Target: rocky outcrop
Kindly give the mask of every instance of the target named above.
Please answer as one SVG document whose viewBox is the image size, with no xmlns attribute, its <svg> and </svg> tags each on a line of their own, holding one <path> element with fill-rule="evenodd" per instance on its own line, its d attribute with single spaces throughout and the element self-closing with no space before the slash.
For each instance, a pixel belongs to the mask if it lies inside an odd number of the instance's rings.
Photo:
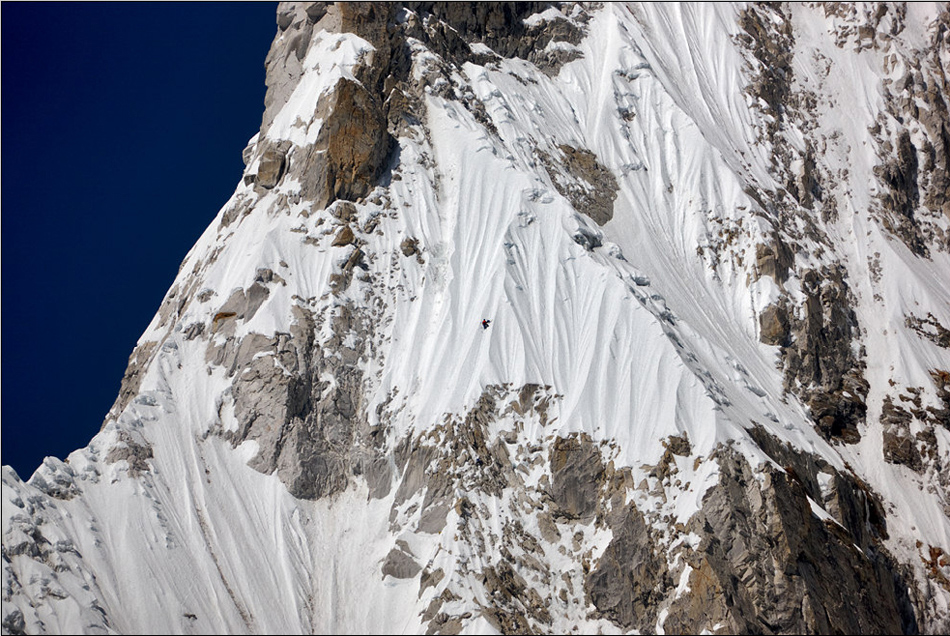
<svg viewBox="0 0 950 636">
<path fill-rule="evenodd" d="M 524 19 L 556 6 L 551 3 L 466 3 L 412 2 L 403 4 L 354 2 L 350 3 L 313 3 L 306 11 L 289 5 L 279 12 L 281 30 L 297 35 L 277 39 L 268 58 L 268 105 L 262 133 L 289 95 L 289 90 L 301 73 L 300 64 L 313 30 L 322 28 L 354 33 L 374 45 L 374 54 L 355 70 L 357 82 L 343 79 L 317 111 L 326 120 L 319 139 L 297 170 L 306 177 L 302 194 L 325 206 L 337 198 L 355 200 L 365 195 L 385 173 L 396 135 L 405 134 L 405 125 L 417 124 L 423 111 L 422 91 L 430 86 L 447 99 L 460 100 L 486 127 L 493 128 L 482 104 L 470 92 L 454 90 L 447 77 L 469 60 L 484 64 L 492 59 L 472 44 L 487 46 L 499 57 L 521 57 L 554 74 L 561 65 L 577 56 L 575 47 L 585 32 L 587 12 L 570 2 L 560 8 L 560 13 L 527 23 Z M 583 149 L 572 161 L 570 147 L 567 162 L 576 166 L 582 179 L 586 176 L 585 203 L 580 209 L 602 223 L 609 219 L 617 187 L 612 176 Z M 411 79 L 411 41 L 417 41 L 437 54 L 440 62 L 422 74 L 421 83 Z M 566 46 L 548 47 L 548 43 L 561 43 Z"/>
<path fill-rule="evenodd" d="M 777 284 L 782 285 L 787 279 L 794 266 L 794 254 L 788 244 L 783 241 L 780 234 L 774 233 L 771 243 L 760 243 L 756 245 L 755 271 L 757 276 L 771 276 Z"/>
<path fill-rule="evenodd" d="M 120 431 L 118 443 L 110 449 L 104 461 L 108 464 L 123 461 L 127 462 L 129 472 L 133 477 L 149 471 L 148 460 L 152 458 L 153 454 L 151 446 L 143 440 L 137 440 L 129 433 L 125 431 Z"/>
<path fill-rule="evenodd" d="M 882 205 L 889 214 L 884 217 L 884 224 L 893 233 L 900 237 L 912 252 L 920 256 L 927 256 L 929 252 L 916 215 L 916 210 L 920 202 L 918 183 L 918 167 L 917 150 L 905 129 L 898 137 L 896 157 L 891 158 L 879 167 L 878 175 L 888 189 L 881 199 Z"/>
<path fill-rule="evenodd" d="M 914 315 L 905 315 L 905 326 L 913 330 L 920 336 L 930 341 L 939 347 L 946 349 L 950 349 L 950 330 L 943 326 L 931 312 L 924 318 Z"/>
<path fill-rule="evenodd" d="M 237 428 L 231 431 L 224 422 L 221 433 L 236 445 L 246 440 L 255 440 L 259 451 L 249 465 L 267 475 L 275 471 L 293 495 L 305 499 L 318 499 L 344 490 L 355 475 L 365 475 L 375 493 L 389 490 L 388 465 L 380 454 L 380 440 L 375 439 L 362 408 L 362 373 L 358 367 L 360 349 L 367 340 L 371 327 L 364 317 L 343 304 L 331 317 L 336 335 L 327 343 L 318 346 L 314 337 L 317 318 L 303 308 L 295 308 L 295 319 L 290 332 L 270 337 L 253 334 L 237 339 L 231 336 L 222 344 L 208 344 L 208 363 L 223 367 L 234 380 L 231 391 Z M 348 334 L 356 338 L 353 347 L 342 344 Z"/>
<path fill-rule="evenodd" d="M 130 402 L 138 393 L 144 372 L 156 349 L 158 343 L 153 341 L 146 341 L 135 348 L 129 358 L 127 366 L 122 378 L 118 396 L 110 410 L 103 425 L 111 418 L 116 418 L 123 412 Z"/>
<path fill-rule="evenodd" d="M 422 568 L 416 561 L 413 556 L 411 551 L 405 541 L 398 540 L 396 545 L 387 556 L 382 566 L 381 571 L 384 576 L 390 576 L 397 579 L 411 579 L 416 577 L 420 572 Z"/>
<path fill-rule="evenodd" d="M 681 634 L 717 627 L 729 633 L 903 633 L 916 630 L 914 615 L 900 574 L 886 554 L 874 542 L 860 541 L 866 532 L 855 534 L 837 520 L 823 520 L 811 512 L 808 490 L 795 472 L 767 466 L 759 478 L 739 456 L 724 447 L 717 455 L 722 471 L 719 484 L 705 495 L 702 509 L 688 526 L 702 538 L 698 548 L 685 550 L 684 557 L 690 568 L 689 585 L 693 592 L 673 601 L 664 628 Z M 861 520 L 865 519 L 860 508 L 841 510 L 844 515 Z"/>
<path fill-rule="evenodd" d="M 739 25 L 744 32 L 736 36 L 749 49 L 760 63 L 761 73 L 747 89 L 754 97 L 763 102 L 774 117 L 768 123 L 771 136 L 779 132 L 791 100 L 791 66 L 794 38 L 790 22 L 784 12 L 783 8 L 777 5 L 765 6 L 748 7 L 740 13 Z"/>
<path fill-rule="evenodd" d="M 326 102 L 318 107 L 318 114 L 325 120 L 316 143 L 311 147 L 306 163 L 306 177 L 300 193 L 319 207 L 325 207 L 337 199 L 356 200 L 366 196 L 375 186 L 386 167 L 394 141 L 387 131 L 387 120 L 379 99 L 361 84 L 347 79 L 341 79 Z"/>
<path fill-rule="evenodd" d="M 507 58 L 515 57 L 530 61 L 549 73 L 554 73 L 564 63 L 577 57 L 575 51 L 548 47 L 553 41 L 576 45 L 583 36 L 587 15 L 577 3 L 529 2 L 503 2 L 491 3 L 469 2 L 410 2 L 405 5 L 415 12 L 419 19 L 416 27 L 408 34 L 422 41 L 440 56 L 458 65 L 468 61 L 483 61 L 483 55 L 472 50 L 470 44 L 481 43 L 490 48 L 495 55 Z M 524 19 L 550 8 L 559 9 L 561 16 L 540 20 L 527 24 Z M 582 10 L 578 16 L 575 7 Z"/>
<path fill-rule="evenodd" d="M 899 405 L 895 404 L 890 396 L 886 396 L 882 408 L 881 421 L 883 425 L 883 449 L 884 459 L 891 463 L 904 465 L 916 472 L 920 472 L 923 467 L 920 452 L 918 448 L 916 436 L 911 432 L 910 427 L 913 417 L 911 413 Z"/>
<path fill-rule="evenodd" d="M 573 520 L 588 521 L 598 512 L 598 497 L 605 480 L 605 472 L 599 448 L 587 437 L 574 436 L 565 438 L 557 437 L 550 452 L 549 461 L 552 474 L 550 492 L 553 503 L 552 508 L 555 516 Z"/>
<path fill-rule="evenodd" d="M 367 58 L 357 72 L 358 80 L 344 78 L 319 101 L 313 117 L 323 120 L 317 141 L 302 148 L 293 148 L 284 143 L 279 149 L 261 144 L 256 184 L 265 189 L 271 189 L 289 172 L 301 182 L 299 195 L 321 209 L 338 199 L 358 200 L 373 189 L 386 171 L 395 140 L 387 131 L 386 111 L 376 83 L 366 81 L 369 76 L 386 74 L 390 61 L 386 50 L 377 50 L 376 54 Z M 357 3 L 282 3 L 278 10 L 278 35 L 271 47 L 266 63 L 268 88 L 260 138 L 265 139 L 274 118 L 290 97 L 304 71 L 302 64 L 310 47 L 313 34 L 323 29 L 333 32 L 352 31 L 364 37 L 351 16 L 368 13 L 368 21 L 385 31 L 385 27 L 393 12 L 393 7 L 387 5 L 376 10 L 369 2 L 365 8 Z"/>
<path fill-rule="evenodd" d="M 256 183 L 266 189 L 271 189 L 277 185 L 285 172 L 286 164 L 285 151 L 277 147 L 269 147 L 262 154 L 256 178 Z"/>
<path fill-rule="evenodd" d="M 770 345 L 775 345 L 784 346 L 789 345 L 790 329 L 787 304 L 780 300 L 778 303 L 767 306 L 759 315 L 759 330 L 761 342 Z"/>
<path fill-rule="evenodd" d="M 212 334 L 224 329 L 229 335 L 234 332 L 234 320 L 251 320 L 270 294 L 268 287 L 262 281 L 255 281 L 246 289 L 236 289 L 215 314 L 212 320 L 211 330 Z"/>
<path fill-rule="evenodd" d="M 275 39 L 266 63 L 268 88 L 261 138 L 303 74 L 302 64 L 314 33 L 322 29 L 354 33 L 372 44 L 374 51 L 354 71 L 356 81 L 344 78 L 319 102 L 314 116 L 324 120 L 317 141 L 303 150 L 263 149 L 255 182 L 263 189 L 273 188 L 289 170 L 301 181 L 300 195 L 321 209 L 339 199 L 355 201 L 367 195 L 388 173 L 397 135 L 406 133 L 405 125 L 418 123 L 422 110 L 421 93 L 426 86 L 450 85 L 428 76 L 418 85 L 409 78 L 412 65 L 410 41 L 419 41 L 439 55 L 445 65 L 459 67 L 470 59 L 485 62 L 483 53 L 473 51 L 471 44 L 485 44 L 502 57 L 521 57 L 535 62 L 550 72 L 576 55 L 568 48 L 545 49 L 549 42 L 578 43 L 582 35 L 586 12 L 570 14 L 571 5 L 564 7 L 563 17 L 543 19 L 526 26 L 524 19 L 554 5 L 550 3 L 443 3 L 437 2 L 397 3 L 284 3 L 278 10 L 279 37 Z M 450 88 L 444 97 L 461 100 L 482 122 L 490 122 L 481 103 L 469 94 L 460 94 Z M 598 217 L 611 215 L 596 206 L 585 206 L 584 212 Z M 445 76 L 449 67 L 436 74 Z"/>
<path fill-rule="evenodd" d="M 409 511 L 421 532 L 442 532 L 451 521 L 458 539 L 480 554 L 503 553 L 506 559 L 480 569 L 482 615 L 502 634 L 549 631 L 552 575 L 540 556 L 557 545 L 583 574 L 578 586 L 563 587 L 559 603 L 570 605 L 579 593 L 592 608 L 590 616 L 605 619 L 624 630 L 694 633 L 722 630 L 732 633 L 912 633 L 918 628 L 915 601 L 907 595 L 908 573 L 896 564 L 884 546 L 888 526 L 880 500 L 861 480 L 775 438 L 760 427 L 749 432 L 773 462 L 754 467 L 730 446 L 721 446 L 707 460 L 719 464 L 719 482 L 705 493 L 700 510 L 683 527 L 662 529 L 658 513 L 643 506 L 627 470 L 614 470 L 607 448 L 583 435 L 553 436 L 543 456 L 535 449 L 513 446 L 520 417 L 535 417 L 550 396 L 539 402 L 537 389 L 530 390 L 525 409 L 509 387 L 491 387 L 468 414 L 406 444 L 397 453 L 401 482 L 390 519 L 402 530 Z M 446 603 L 470 593 L 453 586 L 454 577 L 439 578 L 427 615 L 430 633 L 454 633 L 471 621 L 471 614 L 453 615 Z M 684 435 L 669 438 L 662 460 L 655 466 L 642 468 L 671 494 L 678 460 L 691 459 L 692 445 Z M 416 571 L 403 547 L 390 553 L 384 565 L 389 576 Z M 509 506 L 536 516 L 535 535 L 519 522 L 496 532 L 498 519 L 507 518 Z M 609 533 L 609 541 L 596 559 L 591 558 L 585 533 L 593 527 Z M 533 487 L 518 466 L 543 466 L 545 476 Z M 499 426 L 511 430 L 491 445 L 486 431 Z M 564 529 L 574 528 L 574 551 L 564 551 Z M 697 538 L 693 543 L 673 540 L 686 534 Z"/>
<path fill-rule="evenodd" d="M 921 475 L 929 475 L 932 480 L 926 487 L 928 491 L 939 495 L 946 513 L 950 514 L 950 502 L 945 494 L 950 486 L 950 465 L 938 439 L 941 429 L 950 430 L 950 374 L 941 370 L 932 370 L 933 390 L 937 404 L 924 404 L 924 398 L 930 391 L 931 387 L 918 386 L 902 387 L 896 394 L 896 399 L 889 395 L 884 398 L 880 417 L 883 455 L 885 461 L 905 467 Z"/>
<path fill-rule="evenodd" d="M 791 7 L 762 3 L 747 6 L 740 14 L 741 33 L 735 37 L 750 58 L 751 81 L 745 90 L 756 99 L 753 108 L 764 112 L 758 140 L 772 155 L 771 175 L 781 187 L 772 189 L 750 182 L 747 192 L 761 208 L 761 215 L 770 220 L 772 227 L 767 242 L 757 244 L 752 278 L 772 276 L 782 293 L 778 300 L 765 307 L 758 315 L 758 331 L 761 342 L 780 347 L 785 375 L 785 390 L 797 396 L 807 405 L 820 433 L 827 439 L 852 443 L 860 440 L 859 426 L 865 421 L 868 386 L 864 376 L 864 354 L 859 342 L 861 332 L 854 309 L 847 262 L 834 257 L 823 267 L 803 266 L 809 253 L 825 253 L 831 242 L 826 225 L 837 217 L 835 197 L 827 197 L 824 185 L 830 169 L 817 161 L 817 150 L 828 141 L 812 135 L 817 97 L 793 79 L 795 44 Z M 802 293 L 788 294 L 786 282 L 793 277 Z M 799 250 L 805 257 L 799 263 L 794 256 Z"/>
<path fill-rule="evenodd" d="M 950 143 L 950 118 L 947 99 L 949 85 L 944 62 L 950 46 L 947 35 L 950 30 L 950 18 L 944 6 L 929 35 L 931 41 L 925 52 L 899 51 L 892 53 L 891 68 L 904 68 L 903 76 L 885 78 L 883 89 L 887 107 L 886 114 L 882 113 L 871 132 L 878 144 L 880 163 L 875 172 L 886 188 L 878 198 L 880 205 L 878 213 L 884 227 L 901 240 L 914 254 L 927 258 L 933 248 L 944 251 L 950 248 L 950 237 L 946 230 L 946 220 L 950 218 Z M 904 16 L 899 8 L 882 5 L 872 17 L 875 24 L 867 29 L 877 36 L 872 46 L 893 51 L 888 32 L 882 34 L 874 27 L 886 17 L 891 21 L 897 34 L 903 29 Z"/>
<path fill-rule="evenodd" d="M 929 372 L 936 388 L 936 395 L 939 401 L 939 407 L 928 407 L 927 409 L 932 415 L 935 421 L 948 430 L 950 430 L 950 371 L 939 369 L 934 369 Z"/>
<path fill-rule="evenodd" d="M 785 389 L 800 396 L 809 407 L 820 432 L 827 438 L 852 443 L 860 439 L 858 425 L 864 421 L 868 386 L 863 376 L 864 361 L 856 353 L 852 343 L 858 333 L 857 321 L 851 303 L 843 267 L 808 270 L 801 273 L 801 284 L 805 299 L 801 307 L 791 311 L 785 299 L 768 307 L 760 316 L 760 339 L 768 344 L 782 345 L 785 370 Z"/>
<path fill-rule="evenodd" d="M 658 612 L 671 585 L 666 558 L 658 549 L 642 515 L 634 504 L 630 504 L 624 509 L 620 521 L 611 526 L 613 537 L 595 567 L 585 579 L 585 590 L 598 613 L 625 630 L 649 630 L 655 625 Z"/>
<path fill-rule="evenodd" d="M 603 225 L 612 219 L 614 202 L 618 189 L 617 181 L 611 172 L 599 162 L 596 156 L 588 150 L 561 144 L 554 156 L 539 149 L 538 153 L 556 190 L 570 201 L 575 210 L 586 215 L 599 225 Z"/>
<path fill-rule="evenodd" d="M 592 488 L 582 478 L 594 473 L 604 480 L 606 472 L 598 446 L 587 437 L 556 438 L 546 454 L 543 444 L 525 445 L 521 432 L 527 420 L 547 423 L 548 409 L 556 398 L 547 386 L 525 385 L 517 389 L 507 386 L 489 386 L 469 411 L 461 415 L 447 414 L 444 423 L 432 430 L 401 442 L 393 454 L 400 476 L 390 519 L 395 532 L 411 530 L 428 534 L 443 534 L 451 528 L 459 541 L 481 555 L 500 553 L 504 559 L 479 558 L 481 566 L 471 572 L 482 591 L 474 596 L 466 589 L 465 564 L 449 578 L 422 571 L 419 589 L 436 588 L 422 619 L 428 623 L 428 633 L 456 633 L 475 616 L 472 612 L 452 614 L 446 604 L 463 597 L 473 599 L 480 615 L 501 633 L 530 633 L 550 631 L 552 616 L 546 586 L 538 586 L 538 580 L 550 581 L 554 575 L 544 561 L 543 537 L 559 540 L 554 518 L 566 522 L 584 513 L 588 522 L 603 512 L 599 486 Z M 540 509 L 540 536 L 524 525 L 514 510 Z M 551 469 L 538 485 L 527 484 L 528 466 L 551 465 Z M 491 430 L 502 426 L 502 436 L 492 439 Z"/>
</svg>

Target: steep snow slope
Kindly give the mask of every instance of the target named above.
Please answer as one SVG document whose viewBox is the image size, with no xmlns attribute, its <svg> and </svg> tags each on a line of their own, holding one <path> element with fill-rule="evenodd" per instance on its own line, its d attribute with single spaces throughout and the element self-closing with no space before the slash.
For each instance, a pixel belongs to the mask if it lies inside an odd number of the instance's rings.
<svg viewBox="0 0 950 636">
<path fill-rule="evenodd" d="M 950 286 L 946 202 L 935 193 L 947 168 L 938 133 L 945 91 L 912 93 L 914 85 L 933 86 L 947 57 L 945 6 L 766 7 L 718 4 L 492 5 L 327 6 L 282 4 L 268 66 L 269 91 L 262 128 L 246 149 L 247 176 L 183 263 L 180 275 L 133 354 L 120 397 L 98 436 L 64 463 L 51 459 L 26 482 L 3 468 L 3 627 L 6 632 L 450 633 L 684 631 L 937 631 L 948 626 L 950 523 L 947 512 Z M 889 88 L 898 79 L 917 106 L 912 116 Z"/>
</svg>

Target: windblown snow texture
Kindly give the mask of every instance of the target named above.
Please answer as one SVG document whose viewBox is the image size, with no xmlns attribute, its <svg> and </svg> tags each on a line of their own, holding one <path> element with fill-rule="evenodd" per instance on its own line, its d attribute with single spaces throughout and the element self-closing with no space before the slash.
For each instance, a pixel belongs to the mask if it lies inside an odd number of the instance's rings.
<svg viewBox="0 0 950 636">
<path fill-rule="evenodd" d="M 307 633 L 946 632 L 950 627 L 950 229 L 947 8 L 945 4 L 282 3 L 267 64 L 268 92 L 262 126 L 244 151 L 245 177 L 194 248 L 131 357 L 120 393 L 98 436 L 63 462 L 50 458 L 27 482 L 3 467 L 3 633 Z"/>
</svg>

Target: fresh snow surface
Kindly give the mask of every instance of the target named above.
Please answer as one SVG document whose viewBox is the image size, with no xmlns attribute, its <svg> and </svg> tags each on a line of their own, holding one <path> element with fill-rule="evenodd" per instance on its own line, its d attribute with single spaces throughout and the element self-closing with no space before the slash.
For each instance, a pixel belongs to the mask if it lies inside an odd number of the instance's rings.
<svg viewBox="0 0 950 636">
<path fill-rule="evenodd" d="M 841 201 L 836 255 L 852 266 L 871 384 L 867 429 L 856 447 L 830 446 L 815 432 L 804 406 L 783 392 L 778 348 L 759 343 L 757 313 L 779 294 L 770 277 L 748 284 L 756 246 L 773 228 L 753 215 L 746 187 L 774 188 L 768 148 L 757 142 L 756 113 L 746 92 L 749 68 L 734 44 L 736 8 L 722 3 L 606 5 L 594 17 L 576 59 L 551 78 L 517 58 L 486 67 L 468 63 L 452 79 L 480 99 L 499 134 L 491 136 L 460 103 L 427 95 L 425 130 L 400 139 L 400 177 L 359 204 L 360 220 L 378 218 L 378 231 L 366 235 L 370 276 L 388 292 L 378 355 L 363 361 L 370 418 L 383 406 L 391 413 L 394 439 L 420 433 L 471 408 L 488 385 L 540 384 L 558 395 L 547 427 L 526 425 L 520 435 L 527 443 L 579 431 L 614 445 L 614 462 L 642 478 L 644 465 L 657 464 L 666 437 L 686 433 L 696 454 L 706 456 L 720 443 L 732 443 L 756 465 L 769 461 L 744 432 L 754 423 L 843 470 L 846 462 L 888 500 L 891 535 L 950 547 L 950 524 L 933 493 L 922 491 L 913 472 L 881 462 L 880 405 L 889 378 L 906 385 L 929 385 L 928 368 L 950 368 L 946 355 L 902 327 L 908 309 L 950 325 L 950 281 L 931 274 L 950 269 L 945 252 L 924 266 L 868 217 L 866 187 L 876 158 L 863 142 L 881 104 L 879 58 L 834 46 L 816 9 L 795 7 L 796 61 L 816 51 L 833 61 L 834 77 L 821 78 L 803 61 L 795 76 L 827 97 L 817 126 L 837 136 L 851 179 L 833 192 Z M 235 336 L 288 332 L 296 299 L 312 299 L 310 309 L 327 314 L 339 302 L 326 283 L 348 253 L 319 220 L 327 215 L 293 196 L 299 184 L 287 179 L 265 195 L 242 183 L 183 263 L 176 286 L 210 293 L 167 321 L 158 314 L 139 342 L 159 344 L 136 398 L 89 443 L 62 462 L 50 458 L 27 483 L 3 467 L 3 527 L 5 546 L 27 545 L 31 527 L 40 523 L 58 569 L 19 554 L 4 564 L 4 585 L 23 588 L 16 601 L 28 629 L 50 631 L 286 633 L 411 633 L 421 630 L 418 583 L 379 576 L 379 565 L 394 545 L 389 519 L 394 495 L 372 500 L 363 484 L 324 501 L 298 501 L 274 475 L 262 475 L 245 464 L 256 453 L 253 442 L 234 448 L 215 431 L 237 429 L 228 376 L 206 362 L 207 340 L 184 337 L 189 324 L 208 325 L 233 291 L 250 286 L 258 269 L 268 267 L 283 278 L 252 318 L 237 325 Z M 312 145 L 322 123 L 314 114 L 318 100 L 373 49 L 357 36 L 315 32 L 299 84 L 266 133 L 269 139 Z M 538 148 L 555 157 L 561 144 L 590 149 L 619 181 L 613 219 L 601 228 L 572 209 L 539 162 Z M 420 563 L 440 565 L 449 576 L 472 555 L 446 534 L 400 534 Z M 693 485 L 669 505 L 674 520 L 687 521 L 718 477 L 715 461 L 681 466 Z M 725 222 L 742 222 L 730 259 L 713 268 L 696 253 Z M 127 462 L 107 463 L 104 458 L 117 441 L 130 439 L 151 446 L 150 470 L 133 476 Z M 866 259 L 879 252 L 887 302 L 873 305 Z M 425 262 L 390 260 L 406 236 L 418 238 Z M 601 238 L 604 246 L 589 252 L 571 238 L 579 229 Z M 617 629 L 578 612 L 574 624 L 591 631 Z M 915 545 L 893 545 L 902 561 L 917 560 Z M 419 76 L 433 57 L 418 50 L 413 71 Z M 225 227 L 223 216 L 238 208 L 252 210 Z M 76 495 L 56 499 L 45 494 L 58 484 Z M 590 531 L 601 550 L 611 537 Z M 945 431 L 937 431 L 942 450 L 950 444 Z M 359 303 L 359 282 L 346 293 Z M 330 337 L 328 320 L 317 338 Z M 490 632 L 486 621 L 469 629 Z"/>
</svg>

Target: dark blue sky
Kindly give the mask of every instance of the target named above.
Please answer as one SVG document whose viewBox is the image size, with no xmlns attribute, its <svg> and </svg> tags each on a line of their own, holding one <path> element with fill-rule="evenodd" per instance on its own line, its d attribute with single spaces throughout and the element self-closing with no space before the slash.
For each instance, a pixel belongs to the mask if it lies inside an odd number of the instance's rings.
<svg viewBox="0 0 950 636">
<path fill-rule="evenodd" d="M 115 398 L 130 353 L 161 302 L 184 256 L 232 193 L 242 174 L 241 150 L 258 130 L 263 112 L 265 56 L 275 32 L 276 3 L 3 3 L 0 12 L 2 59 L 2 226 L 2 460 L 26 480 L 48 454 L 62 458 L 90 442 Z"/>
</svg>

